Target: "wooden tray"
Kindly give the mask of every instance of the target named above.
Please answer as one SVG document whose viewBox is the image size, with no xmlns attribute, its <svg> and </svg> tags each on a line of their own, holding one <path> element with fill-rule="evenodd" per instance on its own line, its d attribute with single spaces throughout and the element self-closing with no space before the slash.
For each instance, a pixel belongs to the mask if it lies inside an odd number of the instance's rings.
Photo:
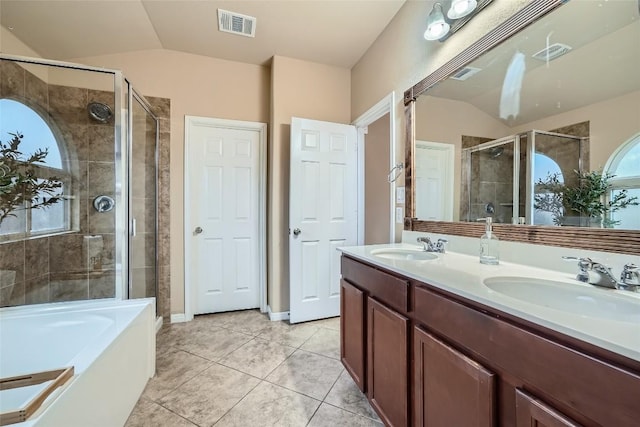
<svg viewBox="0 0 640 427">
<path fill-rule="evenodd" d="M 5 378 L 0 378 L 0 391 L 40 384 L 48 381 L 52 381 L 48 386 L 41 391 L 23 407 L 9 412 L 0 413 L 0 426 L 3 426 L 25 421 L 40 407 L 45 400 L 54 390 L 67 382 L 74 374 L 74 367 L 68 367 L 59 369 L 46 371 L 23 375 Z"/>
</svg>

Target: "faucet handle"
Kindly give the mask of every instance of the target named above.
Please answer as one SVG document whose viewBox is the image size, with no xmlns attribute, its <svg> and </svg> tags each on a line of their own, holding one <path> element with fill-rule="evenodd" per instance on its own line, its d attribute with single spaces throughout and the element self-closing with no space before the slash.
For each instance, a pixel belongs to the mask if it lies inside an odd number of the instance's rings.
<svg viewBox="0 0 640 427">
<path fill-rule="evenodd" d="M 629 263 L 624 265 L 620 280 L 624 285 L 640 286 L 640 268 L 636 265 L 632 263 Z"/>
<path fill-rule="evenodd" d="M 561 257 L 566 261 L 577 261 L 580 272 L 577 274 L 576 279 L 582 282 L 589 282 L 589 276 L 588 271 L 593 267 L 594 263 L 590 258 L 582 257 L 566 256 Z"/>
<path fill-rule="evenodd" d="M 440 238 L 437 240 L 436 247 L 437 252 L 444 253 L 445 253 L 446 247 L 447 242 L 448 244 L 448 240 L 446 239 Z"/>
</svg>

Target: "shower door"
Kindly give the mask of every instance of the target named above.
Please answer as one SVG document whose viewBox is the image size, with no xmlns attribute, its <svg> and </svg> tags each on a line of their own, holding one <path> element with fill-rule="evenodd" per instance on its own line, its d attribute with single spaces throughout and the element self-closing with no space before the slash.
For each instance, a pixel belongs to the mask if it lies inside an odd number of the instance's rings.
<svg viewBox="0 0 640 427">
<path fill-rule="evenodd" d="M 130 220 L 129 247 L 129 298 L 157 297 L 157 150 L 158 122 L 144 99 L 140 96 L 129 86 L 129 172 L 130 176 L 129 185 L 129 216 Z"/>
<path fill-rule="evenodd" d="M 554 190 L 554 182 L 571 187 L 577 187 L 579 183 L 578 177 L 575 171 L 581 171 L 585 167 L 581 149 L 582 139 L 574 136 L 544 131 L 532 130 L 522 137 L 522 151 L 529 158 L 526 162 L 527 167 L 526 212 L 527 223 L 537 225 L 580 225 L 580 218 L 569 212 L 565 212 L 562 200 L 562 194 Z"/>
<path fill-rule="evenodd" d="M 464 205 L 461 217 L 473 222 L 482 220 L 486 217 L 492 217 L 495 223 L 510 223 L 518 218 L 518 210 L 519 192 L 513 189 L 517 189 L 520 167 L 519 160 L 519 138 L 518 135 L 481 144 L 475 147 L 463 150 L 463 159 L 467 165 L 467 212 Z"/>
</svg>

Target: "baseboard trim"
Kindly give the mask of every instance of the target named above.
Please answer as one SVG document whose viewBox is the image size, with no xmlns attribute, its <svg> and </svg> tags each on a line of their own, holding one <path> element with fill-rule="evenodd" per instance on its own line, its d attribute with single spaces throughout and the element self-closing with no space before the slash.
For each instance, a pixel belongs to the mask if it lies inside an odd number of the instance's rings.
<svg viewBox="0 0 640 427">
<path fill-rule="evenodd" d="M 186 316 L 184 313 L 179 313 L 175 314 L 171 314 L 171 319 L 170 319 L 172 324 L 175 323 L 182 323 L 187 321 Z"/>
<path fill-rule="evenodd" d="M 156 334 L 159 332 L 162 326 L 163 322 L 163 318 L 160 316 L 156 318 L 155 326 L 155 330 Z"/>
<path fill-rule="evenodd" d="M 289 320 L 290 316 L 290 315 L 289 311 L 283 312 L 272 312 L 271 307 L 267 305 L 267 310 L 269 317 L 270 321 L 276 321 Z"/>
</svg>

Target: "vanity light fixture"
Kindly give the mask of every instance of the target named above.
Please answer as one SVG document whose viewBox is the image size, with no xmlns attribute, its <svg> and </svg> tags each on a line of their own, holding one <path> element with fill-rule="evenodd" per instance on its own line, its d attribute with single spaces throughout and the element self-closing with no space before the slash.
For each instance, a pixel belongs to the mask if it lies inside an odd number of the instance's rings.
<svg viewBox="0 0 640 427">
<path fill-rule="evenodd" d="M 493 0 L 443 0 L 440 2 L 435 3 L 427 18 L 427 27 L 424 33 L 425 40 L 435 40 L 444 41 L 464 25 Z"/>
<path fill-rule="evenodd" d="M 450 25 L 445 20 L 442 9 L 442 5 L 440 3 L 436 3 L 434 6 L 427 19 L 427 28 L 424 34 L 424 38 L 427 40 L 437 40 L 443 37 L 448 33 L 450 29 Z"/>
</svg>

